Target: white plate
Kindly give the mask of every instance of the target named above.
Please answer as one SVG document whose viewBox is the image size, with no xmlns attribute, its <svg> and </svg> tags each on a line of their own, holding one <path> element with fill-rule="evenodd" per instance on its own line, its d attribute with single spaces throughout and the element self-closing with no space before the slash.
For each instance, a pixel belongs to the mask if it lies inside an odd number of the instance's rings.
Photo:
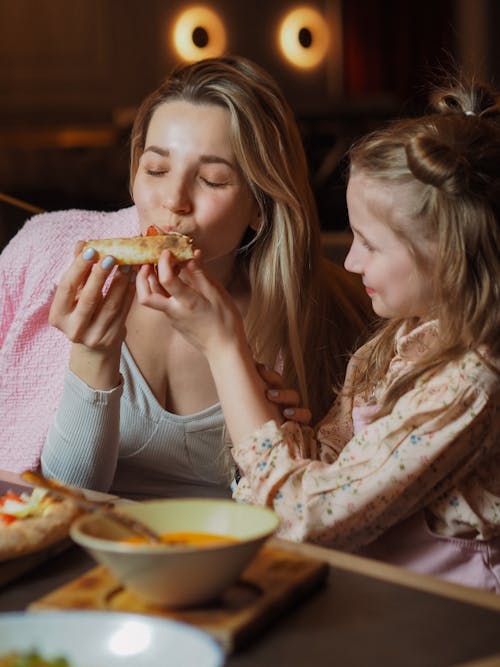
<svg viewBox="0 0 500 667">
<path fill-rule="evenodd" d="M 37 650 L 44 658 L 66 657 L 73 667 L 150 667 L 221 667 L 224 663 L 223 651 L 209 635 L 191 626 L 166 619 L 127 613 L 72 611 L 0 613 L 0 655 L 9 651 Z"/>
</svg>

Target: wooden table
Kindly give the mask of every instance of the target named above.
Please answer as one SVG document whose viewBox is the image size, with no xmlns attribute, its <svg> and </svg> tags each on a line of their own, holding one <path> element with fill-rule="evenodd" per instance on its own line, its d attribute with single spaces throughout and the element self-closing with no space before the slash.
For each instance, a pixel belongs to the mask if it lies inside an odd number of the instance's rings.
<svg viewBox="0 0 500 667">
<path fill-rule="evenodd" d="M 330 570 L 326 585 L 270 625 L 266 632 L 227 659 L 227 667 L 300 667 L 309 665 L 313 667 L 351 667 L 377 665 L 388 667 L 437 667 L 460 666 L 491 667 L 500 665 L 500 596 L 473 589 L 455 585 L 366 559 L 311 545 L 298 545 L 274 538 L 270 544 L 328 562 Z M 0 612 L 23 610 L 33 601 L 78 576 L 96 564 L 78 546 L 74 546 L 0 589 Z"/>
</svg>

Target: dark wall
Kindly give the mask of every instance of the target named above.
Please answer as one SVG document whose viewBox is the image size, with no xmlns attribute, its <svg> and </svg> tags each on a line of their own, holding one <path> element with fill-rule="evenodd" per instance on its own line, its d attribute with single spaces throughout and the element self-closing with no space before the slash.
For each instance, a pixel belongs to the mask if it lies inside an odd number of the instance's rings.
<svg viewBox="0 0 500 667">
<path fill-rule="evenodd" d="M 161 80 L 178 60 L 169 44 L 169 32 L 180 9 L 193 3 L 171 0 L 0 0 L 0 190 L 47 209 L 81 207 L 109 210 L 130 203 L 127 184 L 128 162 L 128 134 L 135 107 Z M 307 1 L 329 18 L 334 36 L 329 59 L 315 71 L 297 71 L 285 62 L 277 50 L 275 33 L 280 16 L 299 3 L 285 0 L 214 0 L 207 2 L 223 16 L 229 31 L 228 51 L 246 55 L 264 66 L 277 78 L 297 114 L 306 147 L 323 228 L 340 229 L 346 225 L 341 159 L 350 141 L 390 116 L 414 111 L 423 103 L 425 83 L 448 58 L 461 59 L 457 47 L 464 2 L 479 3 L 492 14 L 484 40 L 492 45 L 490 64 L 499 62 L 497 27 L 500 5 L 496 0 L 331 0 Z"/>
</svg>

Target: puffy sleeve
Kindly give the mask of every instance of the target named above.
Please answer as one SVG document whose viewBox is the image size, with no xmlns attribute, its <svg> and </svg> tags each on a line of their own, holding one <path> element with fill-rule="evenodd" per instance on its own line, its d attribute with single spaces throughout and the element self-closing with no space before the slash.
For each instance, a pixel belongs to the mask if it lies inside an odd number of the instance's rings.
<svg viewBox="0 0 500 667">
<path fill-rule="evenodd" d="M 460 480 L 473 473 L 479 462 L 496 455 L 494 449 L 499 447 L 498 376 L 483 365 L 472 352 L 466 361 L 450 364 L 441 372 L 424 381 L 420 381 L 396 403 L 391 413 L 370 423 L 342 446 L 340 433 L 349 431 L 338 420 L 337 407 L 331 412 L 307 447 L 304 443 L 304 432 L 298 424 L 287 423 L 280 427 L 272 421 L 234 448 L 234 454 L 243 476 L 241 494 L 236 490 L 235 499 L 272 506 L 281 518 L 280 535 L 292 540 L 321 542 L 338 548 L 353 549 L 370 542 L 394 524 L 444 495 Z M 315 454 L 314 459 L 301 454 L 307 449 Z"/>
</svg>

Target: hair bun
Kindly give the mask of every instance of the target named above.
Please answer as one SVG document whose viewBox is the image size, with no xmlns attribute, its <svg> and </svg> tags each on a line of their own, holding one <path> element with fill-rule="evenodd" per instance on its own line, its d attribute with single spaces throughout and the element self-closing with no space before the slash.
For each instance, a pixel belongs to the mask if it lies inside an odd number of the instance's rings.
<svg viewBox="0 0 500 667">
<path fill-rule="evenodd" d="M 462 192 L 469 180 L 470 166 L 466 157 L 450 144 L 445 143 L 429 133 L 421 133 L 412 138 L 406 146 L 406 151 L 409 168 L 415 177 L 422 182 L 444 190 L 448 195 L 456 195 Z"/>
</svg>

